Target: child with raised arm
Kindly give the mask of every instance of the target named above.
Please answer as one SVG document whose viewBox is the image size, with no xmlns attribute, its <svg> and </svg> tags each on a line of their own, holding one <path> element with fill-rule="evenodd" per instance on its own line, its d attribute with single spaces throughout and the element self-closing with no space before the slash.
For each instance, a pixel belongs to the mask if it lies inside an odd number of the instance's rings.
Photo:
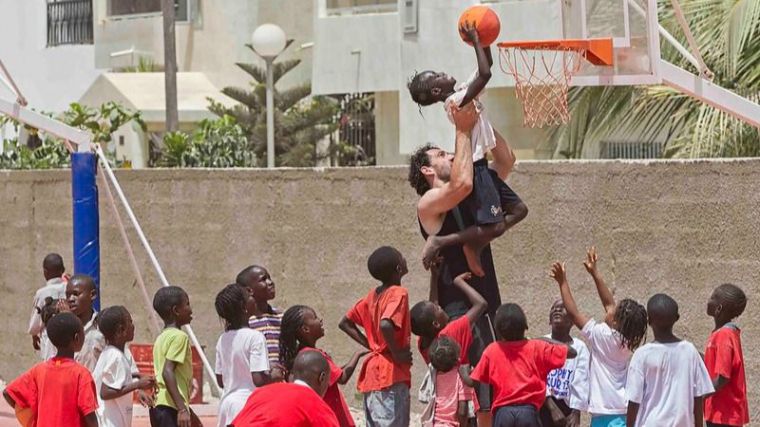
<svg viewBox="0 0 760 427">
<path fill-rule="evenodd" d="M 549 320 L 552 332 L 544 337 L 571 345 L 579 355 L 575 358 L 567 360 L 562 367 L 551 371 L 547 378 L 547 398 L 541 410 L 541 416 L 543 427 L 579 427 L 581 412 L 588 411 L 590 354 L 585 342 L 570 335 L 573 323 L 561 299 L 554 302 L 550 309 Z"/>
<path fill-rule="evenodd" d="M 461 108 L 473 101 L 480 116 L 478 122 L 471 132 L 471 138 L 473 158 L 473 184 L 471 193 L 465 200 L 465 204 L 475 220 L 475 225 L 459 232 L 443 236 L 432 235 L 428 237 L 423 253 L 423 264 L 427 268 L 438 250 L 445 246 L 462 244 L 465 256 L 473 274 L 482 277 L 484 272 L 480 263 L 480 254 L 483 248 L 525 217 L 527 209 L 513 209 L 520 199 L 489 166 L 486 157 L 487 153 L 492 150 L 497 154 L 514 159 L 514 155 L 501 136 L 496 133 L 486 116 L 479 96 L 491 78 L 491 68 L 493 61 L 490 46 L 481 46 L 477 31 L 472 23 L 467 23 L 459 30 L 467 36 L 474 48 L 477 60 L 478 69 L 469 80 L 458 86 L 456 80 L 445 73 L 430 71 L 424 71 L 413 76 L 408 86 L 412 98 L 419 106 L 426 106 L 441 102 L 453 124 L 452 108 Z"/>
<path fill-rule="evenodd" d="M 130 427 L 132 422 L 133 392 L 139 390 L 151 390 L 155 384 L 155 378 L 147 376 L 134 378 L 133 371 L 134 362 L 126 344 L 134 339 L 134 325 L 130 314 L 124 306 L 113 306 L 105 309 L 98 316 L 98 326 L 106 341 L 106 346 L 99 357 L 93 373 L 95 382 L 98 401 L 98 418 L 100 427 Z"/>
<path fill-rule="evenodd" d="M 631 299 L 626 299 L 616 302 L 597 269 L 598 258 L 594 247 L 588 250 L 584 266 L 593 279 L 605 312 L 604 321 L 599 322 L 579 311 L 567 280 L 564 263 L 557 262 L 553 264 L 550 276 L 554 278 L 559 286 L 562 299 L 568 314 L 586 339 L 591 350 L 589 404 L 592 427 L 622 427 L 626 424 L 627 403 L 625 396 L 625 387 L 628 367 L 632 353 L 640 345 L 646 334 L 647 324 L 646 308 Z"/>
<path fill-rule="evenodd" d="M 392 247 L 384 246 L 374 251 L 368 260 L 368 271 L 381 284 L 371 290 L 349 310 L 340 323 L 340 329 L 361 345 L 371 352 L 362 365 L 357 385 L 358 390 L 364 394 L 364 407 L 368 426 L 405 427 L 409 425 L 410 409 L 410 395 L 412 354 L 410 348 L 410 326 L 407 288 L 401 287 L 401 280 L 408 272 L 406 261 L 400 252 Z"/>
<path fill-rule="evenodd" d="M 716 392 L 705 399 L 704 417 L 708 427 L 743 426 L 750 422 L 748 408 L 745 369 L 741 340 L 741 330 L 734 320 L 744 312 L 747 302 L 746 294 L 738 286 L 731 284 L 722 284 L 714 290 L 707 304 L 707 314 L 714 319 L 715 328 L 708 339 L 704 356 L 705 363 Z"/>
<path fill-rule="evenodd" d="M 167 286 L 158 290 L 154 296 L 153 307 L 165 323 L 165 327 L 154 343 L 153 352 L 153 358 L 157 385 L 156 406 L 149 410 L 151 427 L 197 427 L 203 425 L 189 406 L 189 398 L 191 389 L 193 368 L 189 336 L 181 328 L 192 321 L 192 311 L 188 295 L 182 288 L 175 286 Z"/>
<path fill-rule="evenodd" d="M 492 404 L 493 427 L 540 427 L 539 410 L 546 398 L 547 375 L 552 370 L 562 367 L 567 359 L 576 357 L 577 353 L 571 346 L 547 338 L 527 339 L 524 335 L 528 328 L 526 316 L 519 305 L 510 303 L 500 306 L 496 313 L 494 325 L 498 340 L 487 347 L 477 365 L 470 375 L 472 380 L 491 385 L 494 389 L 494 400 Z"/>
<path fill-rule="evenodd" d="M 98 405 L 95 392 L 95 384 L 89 371 L 74 360 L 74 354 L 80 350 L 84 342 L 84 331 L 80 321 L 73 313 L 65 312 L 53 316 L 47 324 L 48 337 L 57 350 L 57 354 L 52 359 L 39 363 L 9 384 L 3 392 L 3 396 L 10 406 L 16 410 L 17 414 L 23 410 L 28 412 L 28 419 L 23 423 L 24 427 L 33 426 L 75 426 L 98 427 L 96 411 Z"/>
<path fill-rule="evenodd" d="M 354 427 L 355 423 L 339 386 L 348 383 L 361 357 L 367 354 L 368 350 L 362 350 L 355 352 L 351 359 L 342 367 L 336 365 L 327 353 L 316 347 L 317 341 L 324 336 L 323 321 L 312 308 L 304 305 L 295 305 L 285 311 L 282 320 L 280 339 L 280 353 L 284 367 L 290 373 L 293 369 L 294 362 L 298 354 L 304 351 L 318 351 L 324 356 L 330 367 L 329 386 L 323 397 L 325 401 L 335 414 L 341 427 Z"/>
<path fill-rule="evenodd" d="M 700 355 L 692 343 L 680 339 L 673 334 L 673 326 L 679 318 L 678 306 L 675 300 L 664 294 L 656 294 L 650 298 L 647 304 L 648 322 L 653 330 L 655 341 L 642 346 L 633 355 L 628 372 L 625 394 L 628 401 L 627 420 L 627 427 L 662 426 L 703 426 L 703 398 L 714 391 L 709 375 Z"/>
<path fill-rule="evenodd" d="M 250 395 L 258 388 L 271 382 L 269 372 L 270 368 L 265 337 L 261 332 L 248 327 L 249 314 L 246 308 L 248 301 L 254 297 L 242 287 L 236 284 L 231 284 L 222 289 L 216 296 L 215 305 L 217 313 L 224 321 L 225 331 L 217 340 L 215 370 L 217 383 L 223 390 L 218 412 L 218 427 L 227 427 L 241 411 Z"/>
</svg>

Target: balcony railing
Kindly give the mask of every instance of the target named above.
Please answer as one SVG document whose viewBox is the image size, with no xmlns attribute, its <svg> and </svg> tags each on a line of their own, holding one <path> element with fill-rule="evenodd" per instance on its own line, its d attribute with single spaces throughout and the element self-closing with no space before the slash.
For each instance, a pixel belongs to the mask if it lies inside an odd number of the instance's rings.
<svg viewBox="0 0 760 427">
<path fill-rule="evenodd" d="M 47 6 L 47 45 L 52 46 L 81 44 L 93 44 L 93 23 L 92 0 L 59 0 L 57 1 L 48 1 Z"/>
<path fill-rule="evenodd" d="M 397 0 L 327 0 L 326 3 L 327 15 L 345 15 L 371 13 L 379 13 L 394 12 L 398 10 Z"/>
</svg>

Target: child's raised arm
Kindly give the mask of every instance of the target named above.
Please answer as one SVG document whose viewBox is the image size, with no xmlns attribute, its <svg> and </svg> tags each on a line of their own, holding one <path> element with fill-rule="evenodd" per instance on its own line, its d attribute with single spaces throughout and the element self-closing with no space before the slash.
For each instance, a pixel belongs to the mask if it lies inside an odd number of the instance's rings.
<svg viewBox="0 0 760 427">
<path fill-rule="evenodd" d="M 561 297 L 566 310 L 575 325 L 581 330 L 588 322 L 590 318 L 578 310 L 576 303 L 570 289 L 570 287 L 566 276 L 565 263 L 555 262 L 552 267 L 550 275 L 559 284 Z"/>
<path fill-rule="evenodd" d="M 471 306 L 465 314 L 472 326 L 483 314 L 486 310 L 488 306 L 486 301 L 481 294 L 476 291 L 467 281 L 472 280 L 472 273 L 466 272 L 456 277 L 453 282 L 454 285 L 465 294 Z"/>
<path fill-rule="evenodd" d="M 369 349 L 369 344 L 367 339 L 365 335 L 361 332 L 353 321 L 344 316 L 339 324 L 339 328 L 351 338 L 359 344 L 365 348 Z"/>
<path fill-rule="evenodd" d="M 358 363 L 361 358 L 370 352 L 367 350 L 360 350 L 356 351 L 348 363 L 342 367 L 342 372 L 341 376 L 338 380 L 338 383 L 342 385 L 347 383 L 350 379 L 353 374 Z"/>
<path fill-rule="evenodd" d="M 480 43 L 478 33 L 473 23 L 467 22 L 459 31 L 466 34 L 469 40 L 472 44 L 475 50 L 478 66 L 478 74 L 475 79 L 471 82 L 464 97 L 459 105 L 460 108 L 472 101 L 486 86 L 491 77 L 491 66 L 493 63 L 490 46 L 484 48 Z"/>
<path fill-rule="evenodd" d="M 599 296 L 606 313 L 610 313 L 614 311 L 616 303 L 612 294 L 599 273 L 597 267 L 598 256 L 595 247 L 592 246 L 587 252 L 587 258 L 584 264 L 584 266 L 593 279 Z"/>
</svg>

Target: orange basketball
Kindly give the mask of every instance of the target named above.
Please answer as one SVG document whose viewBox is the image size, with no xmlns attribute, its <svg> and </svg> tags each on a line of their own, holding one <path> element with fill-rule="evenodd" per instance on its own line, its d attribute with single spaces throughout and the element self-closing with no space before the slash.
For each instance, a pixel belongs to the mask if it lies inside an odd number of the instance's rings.
<svg viewBox="0 0 760 427">
<path fill-rule="evenodd" d="M 500 31 L 500 21 L 497 15 L 492 9 L 487 6 L 481 5 L 476 5 L 468 8 L 463 12 L 459 19 L 459 28 L 462 28 L 466 22 L 474 22 L 476 28 L 478 32 L 480 42 L 482 46 L 488 46 L 495 42 L 499 35 Z M 470 44 L 466 35 L 460 31 L 460 36 L 462 40 Z"/>
</svg>

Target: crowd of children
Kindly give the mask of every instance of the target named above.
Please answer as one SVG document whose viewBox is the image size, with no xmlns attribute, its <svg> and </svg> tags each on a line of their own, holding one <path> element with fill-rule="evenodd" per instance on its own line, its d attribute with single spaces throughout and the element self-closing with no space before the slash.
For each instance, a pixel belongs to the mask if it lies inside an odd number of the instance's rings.
<svg viewBox="0 0 760 427">
<path fill-rule="evenodd" d="M 431 261 L 430 298 L 409 308 L 408 290 L 401 284 L 408 267 L 400 251 L 388 246 L 376 249 L 368 259 L 369 272 L 379 283 L 345 313 L 339 328 L 362 347 L 341 367 L 317 343 L 325 334 L 322 320 L 313 308 L 298 304 L 282 312 L 269 306 L 275 286 L 264 267 L 250 266 L 216 295 L 215 308 L 225 327 L 216 345 L 216 380 L 223 391 L 219 405 L 218 426 L 354 426 L 354 420 L 340 387 L 349 380 L 363 356 L 357 387 L 362 394 L 367 426 L 410 426 L 411 334 L 418 335 L 417 348 L 428 369 L 418 397 L 427 405 L 421 421 L 424 426 L 451 426 L 490 425 L 502 427 L 580 426 L 582 412 L 589 412 L 592 427 L 645 426 L 742 426 L 749 423 L 743 355 L 737 318 L 743 313 L 748 299 L 740 288 L 729 283 L 718 286 L 707 301 L 707 313 L 716 323 L 702 357 L 693 344 L 674 335 L 673 326 L 679 319 L 678 303 L 668 295 L 656 294 L 648 300 L 646 308 L 632 299 L 615 300 L 597 268 L 598 258 L 594 248 L 589 249 L 584 265 L 595 284 L 605 314 L 599 322 L 579 310 L 568 282 L 564 263 L 554 263 L 549 274 L 558 283 L 560 297 L 549 308 L 550 334 L 529 340 L 527 317 L 520 306 L 511 302 L 498 307 L 493 323 L 498 340 L 487 347 L 476 366 L 470 366 L 466 350 L 472 342 L 472 325 L 487 311 L 487 301 L 468 284 L 470 274 L 462 274 L 452 281 L 469 300 L 470 309 L 461 317 L 452 320 L 436 302 L 440 257 Z M 45 258 L 43 269 L 47 283 L 34 297 L 35 313 L 29 330 L 44 360 L 11 382 L 2 393 L 24 426 L 131 426 L 134 391 L 149 409 L 151 426 L 202 426 L 190 405 L 193 370 L 189 337 L 181 328 L 192 321 L 190 298 L 182 288 L 171 286 L 157 290 L 152 306 L 166 324 L 152 347 L 155 376 L 140 375 L 127 345 L 134 337 L 134 324 L 127 308 L 114 305 L 97 314 L 91 305 L 96 292 L 92 279 L 84 275 L 64 276 L 63 260 L 53 253 Z M 475 418 L 479 405 L 472 387 L 477 383 L 488 384 L 494 389 L 491 418 Z M 582 340 L 569 334 L 574 324 L 580 331 Z M 655 340 L 645 344 L 648 326 Z M 55 349 L 51 356 L 41 351 L 45 345 Z"/>
</svg>

